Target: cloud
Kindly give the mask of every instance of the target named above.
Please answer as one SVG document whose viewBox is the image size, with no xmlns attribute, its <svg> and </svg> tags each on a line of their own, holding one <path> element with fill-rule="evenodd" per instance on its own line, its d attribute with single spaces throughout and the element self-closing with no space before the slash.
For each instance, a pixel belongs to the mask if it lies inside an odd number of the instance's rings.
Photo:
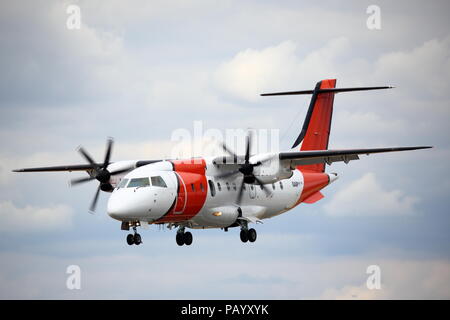
<svg viewBox="0 0 450 320">
<path fill-rule="evenodd" d="M 327 288 L 324 292 L 320 297 L 320 299 L 333 300 L 364 300 L 383 299 L 385 292 L 382 290 L 369 290 L 365 285 L 357 286 L 353 286 L 349 285 L 339 289 L 333 288 Z"/>
<path fill-rule="evenodd" d="M 420 200 L 416 197 L 405 195 L 403 191 L 397 190 L 388 191 L 384 189 L 382 185 L 378 182 L 374 173 L 369 172 L 365 174 L 359 179 L 352 182 L 345 188 L 340 189 L 330 201 L 323 207 L 326 213 L 333 216 L 356 216 L 379 215 L 398 215 L 411 214 L 416 212 L 415 204 Z"/>
<path fill-rule="evenodd" d="M 111 93 L 111 89 L 120 83 L 121 73 L 119 68 L 123 52 L 122 37 L 114 33 L 93 28 L 86 21 L 82 20 L 82 28 L 78 30 L 68 30 L 65 23 L 68 16 L 66 12 L 67 3 L 59 2 L 50 2 L 45 4 L 29 3 L 26 10 L 20 10 L 21 4 L 10 4 L 2 7 L 2 26 L 1 30 L 3 50 L 0 54 L 0 63 L 3 73 L 0 82 L 1 102 L 13 103 L 22 106 L 26 103 L 38 101 L 46 105 L 60 105 L 62 101 L 79 101 L 89 96 L 90 100 L 101 94 Z"/>
<path fill-rule="evenodd" d="M 325 299 L 355 299 L 378 298 L 401 299 L 445 299 L 450 297 L 450 292 L 447 285 L 450 278 L 450 262 L 446 259 L 425 261 L 419 259 L 385 258 L 374 256 L 311 257 L 295 256 L 290 253 L 276 254 L 276 259 L 267 259 L 267 249 L 276 250 L 278 246 L 287 244 L 285 238 L 269 240 L 251 250 L 245 249 L 238 239 L 227 244 L 228 250 L 217 250 L 230 237 L 224 236 L 204 236 L 197 241 L 197 247 L 178 248 L 172 238 L 158 234 L 148 239 L 144 247 L 129 247 L 124 242 L 99 240 L 91 241 L 79 240 L 64 244 L 55 242 L 46 247 L 45 253 L 28 253 L 23 247 L 21 252 L 0 252 L 0 259 L 0 297 L 4 299 L 19 298 L 114 299 L 121 298 L 176 299 Z M 81 269 L 81 290 L 67 290 L 65 284 L 67 275 L 65 271 L 68 265 L 79 265 Z M 375 263 L 381 267 L 381 290 L 370 290 L 364 285 L 368 277 L 367 266 Z M 65 254 L 48 255 L 48 251 L 53 252 L 56 247 Z M 301 236 L 289 236 L 292 241 L 301 241 Z M 178 267 L 182 263 L 184 272 L 180 273 Z M 123 277 L 123 270 L 127 270 L 127 276 Z M 150 266 L 153 272 L 147 272 Z M 27 269 L 26 265 L 34 266 Z"/>
<path fill-rule="evenodd" d="M 450 35 L 442 39 L 433 39 L 425 42 L 421 45 L 410 50 L 396 51 L 383 54 L 374 65 L 374 77 L 377 79 L 386 79 L 399 86 L 399 90 L 407 90 L 408 94 L 414 92 L 417 96 L 436 97 L 448 99 L 448 84 L 450 81 Z"/>
<path fill-rule="evenodd" d="M 308 87 L 312 87 L 316 80 L 325 77 L 332 77 L 336 75 L 336 69 L 334 63 L 337 57 L 347 49 L 349 44 L 348 40 L 343 37 L 330 40 L 324 47 L 313 51 L 304 57 L 300 57 L 297 52 L 297 44 L 289 40 L 281 43 L 275 46 L 268 47 L 261 50 L 247 49 L 236 54 L 232 59 L 221 64 L 213 76 L 217 87 L 224 92 L 238 98 L 250 101 L 256 101 L 260 93 L 277 88 L 291 88 L 293 82 L 297 86 L 307 82 Z"/>
<path fill-rule="evenodd" d="M 11 201 L 0 202 L 0 231 L 5 232 L 47 232 L 53 230 L 70 227 L 72 223 L 72 209 L 65 205 L 52 205 L 48 207 L 35 207 L 28 205 L 21 208 L 16 207 Z"/>
<path fill-rule="evenodd" d="M 427 261 L 404 259 L 406 260 L 394 259 L 390 260 L 382 260 L 381 265 L 381 289 L 368 290 L 365 282 L 360 285 L 348 284 L 338 287 L 332 287 L 328 288 L 320 295 L 320 299 L 357 300 L 378 299 L 447 299 L 450 295 L 450 291 L 447 284 L 450 280 L 450 262 L 442 260 L 433 260 Z"/>
</svg>

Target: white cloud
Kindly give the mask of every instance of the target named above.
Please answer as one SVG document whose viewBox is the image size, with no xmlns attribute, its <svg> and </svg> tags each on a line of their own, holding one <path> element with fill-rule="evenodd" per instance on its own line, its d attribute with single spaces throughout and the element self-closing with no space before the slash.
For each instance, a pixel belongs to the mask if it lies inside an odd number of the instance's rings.
<svg viewBox="0 0 450 320">
<path fill-rule="evenodd" d="M 365 285 L 357 286 L 346 285 L 342 288 L 336 289 L 338 288 L 327 288 L 324 292 L 320 297 L 320 299 L 335 300 L 364 300 L 383 299 L 385 292 L 382 290 L 369 290 Z"/>
<path fill-rule="evenodd" d="M 261 50 L 247 49 L 236 54 L 233 59 L 221 64 L 215 73 L 214 77 L 217 87 L 226 93 L 236 97 L 250 101 L 255 101 L 262 92 L 269 90 L 274 90 L 277 88 L 283 90 L 298 88 L 303 84 L 311 89 L 317 80 L 336 76 L 336 60 L 341 54 L 347 50 L 349 43 L 345 37 L 339 37 L 331 40 L 323 47 L 313 51 L 302 58 L 297 54 L 297 44 L 292 41 L 285 41 L 275 46 L 265 48 Z"/>
<path fill-rule="evenodd" d="M 377 180 L 375 174 L 368 172 L 359 179 L 352 182 L 347 187 L 341 188 L 331 200 L 324 207 L 326 213 L 333 216 L 350 216 L 379 215 L 402 214 L 416 213 L 415 204 L 420 200 L 416 197 L 406 195 L 401 190 L 386 190 Z"/>
<path fill-rule="evenodd" d="M 52 205 L 48 207 L 36 207 L 28 205 L 21 208 L 16 207 L 11 201 L 0 202 L 0 230 L 3 232 L 15 232 L 19 231 L 21 232 L 48 231 L 70 227 L 72 223 L 72 209 L 65 205 Z"/>
<path fill-rule="evenodd" d="M 288 240 L 299 243 L 306 238 L 295 235 L 284 235 L 262 238 L 263 243 L 255 243 L 255 247 L 250 250 L 245 249 L 239 241 L 237 232 L 232 242 L 229 236 L 212 236 L 204 235 L 196 239 L 196 246 L 188 249 L 177 247 L 172 237 L 157 235 L 147 235 L 148 240 L 144 246 L 130 248 L 124 241 L 98 240 L 92 241 L 83 240 L 67 243 L 53 243 L 43 248 L 47 254 L 18 253 L 0 252 L 0 279 L 4 280 L 0 289 L 0 298 L 63 298 L 74 299 L 78 298 L 101 299 L 109 298 L 164 299 L 301 299 L 307 298 L 322 299 L 445 299 L 450 297 L 450 292 L 447 284 L 450 279 L 450 263 L 446 259 L 425 261 L 418 259 L 386 258 L 373 256 L 317 257 L 294 256 L 293 251 L 278 252 L 275 258 L 267 260 L 267 251 L 279 249 Z M 71 264 L 79 265 L 82 273 L 82 290 L 67 290 L 65 286 L 66 277 L 65 270 Z M 367 266 L 375 263 L 381 267 L 381 290 L 370 290 L 364 285 L 369 275 L 365 273 Z M 178 272 L 180 263 L 184 266 L 184 273 Z M 16 268 L 28 264 L 31 268 Z M 127 276 L 123 276 L 123 270 L 127 270 Z M 217 250 L 225 246 L 228 250 Z M 147 272 L 150 265 L 153 272 Z"/>
<path fill-rule="evenodd" d="M 416 103 L 412 96 L 419 97 L 426 95 L 430 97 L 447 99 L 447 88 L 450 81 L 450 37 L 426 41 L 409 50 L 389 51 L 379 54 L 377 58 L 370 60 L 356 56 L 352 52 L 358 45 L 344 37 L 338 37 L 330 40 L 320 47 L 306 53 L 300 53 L 298 42 L 290 40 L 258 50 L 254 49 L 247 49 L 239 52 L 231 59 L 221 64 L 214 74 L 214 83 L 221 91 L 234 97 L 250 101 L 256 101 L 260 93 L 266 91 L 290 90 L 311 88 L 319 79 L 336 77 L 340 81 L 350 85 L 376 85 L 391 84 L 397 86 L 393 93 L 401 93 L 401 101 L 405 100 L 406 94 L 408 107 Z M 386 107 L 377 105 L 377 112 L 383 111 Z M 429 112 L 430 104 L 420 104 Z M 392 100 L 392 105 L 399 107 L 400 103 Z M 437 108 L 435 102 L 432 107 Z"/>
<path fill-rule="evenodd" d="M 346 300 L 353 299 L 363 300 L 370 299 L 447 299 L 450 295 L 450 291 L 447 284 L 450 280 L 450 265 L 448 261 L 440 260 L 430 260 L 428 261 L 404 259 L 406 260 L 395 259 L 381 260 L 381 288 L 377 289 L 369 290 L 364 280 L 360 285 L 348 284 L 338 287 L 332 287 L 325 289 L 319 299 L 342 299 Z M 366 279 L 369 275 L 365 275 Z"/>
<path fill-rule="evenodd" d="M 285 81 L 297 64 L 298 60 L 295 54 L 296 45 L 292 41 L 287 41 L 275 46 L 266 48 L 260 51 L 252 49 L 248 49 L 240 52 L 231 60 L 222 64 L 218 69 L 215 76 L 215 80 L 219 88 L 232 95 L 252 101 L 256 100 L 259 93 L 266 89 L 269 83 Z"/>
<path fill-rule="evenodd" d="M 429 95 L 448 98 L 448 84 L 450 81 L 450 36 L 443 39 L 433 39 L 425 42 L 421 45 L 409 50 L 390 52 L 381 56 L 374 65 L 374 75 L 375 79 L 386 79 L 399 86 L 400 91 L 407 89 L 409 93 L 414 92 L 419 96 L 425 93 Z"/>
</svg>

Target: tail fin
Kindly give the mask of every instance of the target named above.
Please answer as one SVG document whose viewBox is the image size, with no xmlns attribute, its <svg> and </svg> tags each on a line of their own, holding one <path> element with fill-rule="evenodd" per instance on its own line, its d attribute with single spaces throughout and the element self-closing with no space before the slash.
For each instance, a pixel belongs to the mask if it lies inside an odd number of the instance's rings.
<svg viewBox="0 0 450 320">
<path fill-rule="evenodd" d="M 310 105 L 301 131 L 293 145 L 292 148 L 297 147 L 303 140 L 300 151 L 313 150 L 324 150 L 328 149 L 329 138 L 332 118 L 334 97 L 335 93 L 344 92 L 369 90 L 386 89 L 393 88 L 388 86 L 378 87 L 341 88 L 335 88 L 336 84 L 336 79 L 326 79 L 317 83 L 315 89 L 311 90 L 287 92 L 283 92 L 260 94 L 263 96 L 288 95 L 312 94 Z M 300 165 L 298 169 L 316 172 L 325 172 L 325 164 Z"/>
<path fill-rule="evenodd" d="M 305 131 L 303 141 L 300 149 L 301 151 L 312 150 L 324 150 L 328 149 L 329 138 L 331 126 L 334 98 L 335 92 L 318 93 L 318 89 L 328 89 L 335 88 L 336 84 L 336 79 L 330 79 L 328 80 L 323 80 L 317 83 L 315 91 L 312 96 L 310 106 L 304 124 L 302 131 Z M 305 165 L 298 169 L 300 169 L 317 172 L 325 172 L 325 163 L 319 164 Z"/>
</svg>

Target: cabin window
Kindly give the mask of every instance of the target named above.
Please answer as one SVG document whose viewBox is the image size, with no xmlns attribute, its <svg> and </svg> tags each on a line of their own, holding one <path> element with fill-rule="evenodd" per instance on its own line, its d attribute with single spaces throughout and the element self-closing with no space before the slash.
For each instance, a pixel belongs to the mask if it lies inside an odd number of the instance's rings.
<svg viewBox="0 0 450 320">
<path fill-rule="evenodd" d="M 118 185 L 117 187 L 118 189 L 121 188 L 125 188 L 126 184 L 128 183 L 129 179 L 122 179 Z"/>
<path fill-rule="evenodd" d="M 263 190 L 263 186 L 264 185 L 260 184 L 260 189 Z"/>
<path fill-rule="evenodd" d="M 200 188 L 203 193 L 204 191 L 204 187 L 202 183 L 200 183 Z"/>
<path fill-rule="evenodd" d="M 193 192 L 195 192 L 195 188 L 194 184 L 191 184 L 191 188 Z"/>
<path fill-rule="evenodd" d="M 233 181 L 232 186 L 234 191 L 235 190 L 236 192 L 237 188 L 236 185 Z"/>
<path fill-rule="evenodd" d="M 216 192 L 214 183 L 210 180 L 208 180 L 209 188 L 210 186 L 211 196 L 214 197 L 216 193 Z"/>
<path fill-rule="evenodd" d="M 151 177 L 151 182 L 153 187 L 156 187 L 167 188 L 167 186 L 165 182 L 161 176 L 153 176 L 155 177 Z"/>
<path fill-rule="evenodd" d="M 137 178 L 131 179 L 128 185 L 128 188 L 145 187 L 146 187 L 150 186 L 150 182 L 148 177 L 144 177 L 146 178 Z"/>
<path fill-rule="evenodd" d="M 230 187 L 229 182 L 226 182 L 226 186 L 228 191 L 230 191 Z"/>
<path fill-rule="evenodd" d="M 217 186 L 219 191 L 221 191 L 222 190 L 220 182 L 217 182 Z"/>
<path fill-rule="evenodd" d="M 283 190 L 283 186 L 282 181 L 279 182 L 280 186 L 280 189 Z"/>
<path fill-rule="evenodd" d="M 274 191 L 275 189 L 275 184 L 273 182 L 272 187 Z"/>
</svg>

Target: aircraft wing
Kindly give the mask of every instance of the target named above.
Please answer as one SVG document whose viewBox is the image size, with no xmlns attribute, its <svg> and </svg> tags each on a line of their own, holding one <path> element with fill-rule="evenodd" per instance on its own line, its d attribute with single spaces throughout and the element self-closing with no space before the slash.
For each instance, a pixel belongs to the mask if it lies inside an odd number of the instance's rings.
<svg viewBox="0 0 450 320">
<path fill-rule="evenodd" d="M 28 168 L 16 169 L 12 172 L 57 172 L 66 171 L 70 172 L 75 171 L 87 171 L 94 170 L 93 164 L 81 164 L 79 165 L 64 165 L 58 166 L 42 167 Z M 135 163 L 136 168 L 145 165 L 161 161 L 162 160 L 140 160 Z M 104 165 L 101 163 L 96 163 L 98 168 Z M 111 162 L 109 165 L 113 164 Z"/>
<path fill-rule="evenodd" d="M 358 160 L 360 155 L 366 155 L 378 153 L 382 153 L 415 150 L 433 148 L 430 146 L 416 146 L 414 147 L 399 147 L 381 148 L 359 149 L 331 150 L 326 150 L 290 152 L 283 152 L 279 153 L 279 159 L 284 162 L 290 162 L 290 167 L 294 168 L 299 165 L 304 165 L 324 163 L 329 164 L 342 161 L 346 163 L 353 160 Z"/>
<path fill-rule="evenodd" d="M 16 169 L 12 171 L 15 172 L 51 172 L 70 171 L 68 172 L 75 171 L 87 171 L 92 170 L 94 169 L 92 165 L 90 164 L 82 164 L 80 165 L 66 165 L 58 166 L 42 167 L 28 168 Z M 104 164 L 98 163 L 97 166 L 101 167 Z"/>
</svg>

